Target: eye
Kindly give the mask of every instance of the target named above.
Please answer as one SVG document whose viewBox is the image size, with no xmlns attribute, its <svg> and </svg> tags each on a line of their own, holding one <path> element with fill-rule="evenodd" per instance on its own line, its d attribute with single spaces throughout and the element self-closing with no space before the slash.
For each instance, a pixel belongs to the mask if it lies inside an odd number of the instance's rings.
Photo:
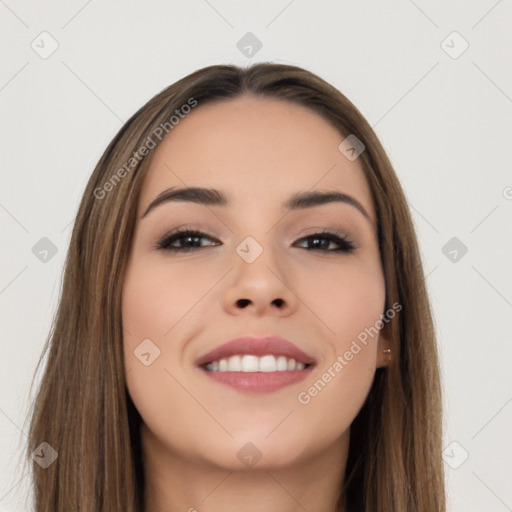
<svg viewBox="0 0 512 512">
<path fill-rule="evenodd" d="M 209 237 L 206 234 L 196 230 L 182 229 L 166 234 L 156 245 L 156 249 L 179 252 L 188 252 L 196 250 L 197 248 L 204 247 L 198 240 L 208 238 L 211 240 L 213 239 Z M 177 241 L 186 243 L 190 245 L 180 246 L 172 245 Z"/>
<path fill-rule="evenodd" d="M 345 236 L 339 233 L 334 233 L 327 231 L 323 231 L 303 238 L 298 242 L 304 241 L 311 242 L 310 246 L 310 250 L 318 250 L 322 252 L 338 252 L 349 253 L 355 250 L 356 248 L 352 241 Z M 339 247 L 331 250 L 328 249 L 328 248 L 333 243 Z"/>
<path fill-rule="evenodd" d="M 186 229 L 180 229 L 164 236 L 157 244 L 155 248 L 159 250 L 178 252 L 190 252 L 208 246 L 201 243 L 204 239 L 215 240 L 201 231 Z M 327 231 L 323 231 L 300 239 L 298 242 L 308 242 L 307 250 L 312 251 L 349 253 L 356 249 L 355 245 L 345 236 L 339 233 L 334 233 Z M 337 248 L 329 249 L 332 244 L 337 245 Z"/>
</svg>

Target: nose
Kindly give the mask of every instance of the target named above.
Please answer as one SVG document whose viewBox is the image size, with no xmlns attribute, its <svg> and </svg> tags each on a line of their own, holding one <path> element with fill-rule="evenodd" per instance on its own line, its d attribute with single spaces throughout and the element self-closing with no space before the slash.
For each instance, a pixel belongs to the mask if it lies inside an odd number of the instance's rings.
<svg viewBox="0 0 512 512">
<path fill-rule="evenodd" d="M 237 256 L 230 282 L 224 291 L 223 304 L 226 311 L 233 315 L 241 315 L 262 316 L 266 315 L 277 316 L 286 316 L 292 314 L 297 308 L 299 300 L 293 290 L 293 280 L 292 273 L 289 268 L 284 272 L 269 248 L 264 250 L 261 255 L 250 264 Z"/>
</svg>

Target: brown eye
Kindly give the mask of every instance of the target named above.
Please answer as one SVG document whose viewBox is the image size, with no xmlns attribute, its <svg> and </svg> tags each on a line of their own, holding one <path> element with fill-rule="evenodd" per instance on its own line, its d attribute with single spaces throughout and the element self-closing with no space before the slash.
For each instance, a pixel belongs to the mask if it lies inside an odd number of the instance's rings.
<svg viewBox="0 0 512 512">
<path fill-rule="evenodd" d="M 157 244 L 155 248 L 159 250 L 177 252 L 191 252 L 205 247 L 212 246 L 212 244 L 202 244 L 201 241 L 206 239 L 215 240 L 206 234 L 196 230 L 182 229 L 170 233 L 164 236 Z M 302 238 L 299 242 L 306 241 L 308 246 L 303 248 L 309 251 L 317 251 L 331 253 L 349 253 L 356 249 L 355 245 L 346 237 L 342 235 L 329 232 L 321 232 Z M 334 243 L 335 249 L 330 248 Z"/>
<path fill-rule="evenodd" d="M 200 239 L 207 239 L 213 240 L 205 234 L 196 230 L 183 229 L 165 235 L 157 244 L 156 249 L 169 251 L 184 252 L 189 252 L 206 246 L 201 244 Z M 178 242 L 178 245 L 172 245 Z"/>
<path fill-rule="evenodd" d="M 352 252 L 356 247 L 348 238 L 342 235 L 329 232 L 321 232 L 303 238 L 299 241 L 304 241 L 311 242 L 309 250 L 318 250 L 324 252 Z M 331 250 L 327 248 L 333 243 L 339 247 Z"/>
</svg>

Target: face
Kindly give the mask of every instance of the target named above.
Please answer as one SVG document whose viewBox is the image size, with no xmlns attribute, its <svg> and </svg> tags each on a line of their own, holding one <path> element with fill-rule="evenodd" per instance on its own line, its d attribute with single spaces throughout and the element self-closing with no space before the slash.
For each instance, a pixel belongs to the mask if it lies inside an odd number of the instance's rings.
<svg viewBox="0 0 512 512">
<path fill-rule="evenodd" d="M 376 234 L 376 219 L 369 188 L 358 160 L 349 161 L 337 147 L 344 138 L 320 116 L 306 108 L 285 101 L 244 96 L 236 99 L 197 106 L 157 147 L 140 194 L 136 227 L 122 293 L 124 356 L 129 393 L 143 420 L 143 434 L 170 460 L 176 456 L 237 470 L 242 466 L 239 450 L 255 450 L 245 443 L 252 443 L 262 456 L 257 465 L 269 468 L 301 462 L 347 443 L 350 426 L 368 394 L 377 367 L 385 364 L 382 350 L 389 345 L 382 332 L 364 336 L 384 314 L 385 288 Z M 283 383 L 271 380 L 287 372 L 259 372 L 263 386 L 256 385 L 254 368 L 246 372 L 212 372 L 198 366 L 198 360 L 215 348 L 241 336 L 284 338 L 310 357 L 310 366 L 290 371 L 295 377 Z M 227 197 L 226 204 L 167 200 L 148 208 L 163 191 L 187 187 L 213 188 Z M 352 199 L 288 208 L 287 204 L 294 195 L 307 192 L 340 193 Z M 211 374 L 232 374 L 231 385 Z M 193 234 L 172 235 L 176 229 L 200 232 Z M 272 345 L 276 360 L 280 349 Z M 251 354 L 246 347 L 239 355 Z"/>
</svg>

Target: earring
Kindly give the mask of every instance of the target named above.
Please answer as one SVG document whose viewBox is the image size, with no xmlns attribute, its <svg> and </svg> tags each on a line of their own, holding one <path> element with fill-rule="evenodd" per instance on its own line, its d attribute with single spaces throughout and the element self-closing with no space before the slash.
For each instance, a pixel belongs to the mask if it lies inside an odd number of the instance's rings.
<svg viewBox="0 0 512 512">
<path fill-rule="evenodd" d="M 389 362 L 391 361 L 391 349 L 383 349 L 383 352 L 386 356 L 386 361 Z"/>
</svg>

